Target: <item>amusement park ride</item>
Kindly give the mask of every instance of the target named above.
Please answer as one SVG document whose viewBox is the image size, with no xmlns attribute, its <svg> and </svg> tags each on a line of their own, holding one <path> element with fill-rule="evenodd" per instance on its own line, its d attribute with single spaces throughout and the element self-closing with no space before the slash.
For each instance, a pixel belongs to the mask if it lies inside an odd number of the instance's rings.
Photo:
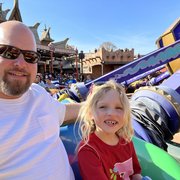
<svg viewBox="0 0 180 180">
<path fill-rule="evenodd" d="M 178 19 L 175 24 L 158 39 L 157 42 L 159 49 L 152 52 L 128 64 L 86 84 L 82 83 L 75 84 L 65 91 L 69 96 L 62 100 L 63 103 L 70 103 L 73 101 L 81 101 L 85 100 L 88 90 L 93 83 L 102 83 L 110 79 L 113 79 L 125 86 L 134 81 L 138 80 L 159 69 L 165 66 L 168 70 L 167 74 L 158 78 L 162 80 L 165 76 L 166 78 L 161 84 L 150 86 L 145 86 L 136 90 L 132 95 L 130 100 L 132 109 L 132 118 L 135 134 L 133 140 L 140 164 L 142 168 L 142 174 L 150 177 L 154 180 L 180 180 L 180 161 L 178 161 L 179 157 L 169 153 L 167 144 L 173 139 L 173 135 L 180 131 L 180 19 Z M 76 128 L 73 122 L 60 127 L 60 135 L 66 148 L 73 169 L 77 180 L 81 178 L 79 174 L 75 150 L 80 138 L 77 132 L 77 126 Z M 174 142 L 173 146 L 180 152 L 180 144 Z"/>
</svg>

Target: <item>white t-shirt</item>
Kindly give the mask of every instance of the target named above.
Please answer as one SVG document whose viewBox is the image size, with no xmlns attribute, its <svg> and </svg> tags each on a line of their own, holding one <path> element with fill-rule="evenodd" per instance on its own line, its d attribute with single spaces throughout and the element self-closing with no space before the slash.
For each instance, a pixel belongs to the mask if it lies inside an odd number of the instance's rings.
<svg viewBox="0 0 180 180">
<path fill-rule="evenodd" d="M 32 84 L 28 91 L 21 97 L 17 99 L 0 99 L 0 179 L 11 180 L 72 180 L 74 177 L 71 167 L 69 163 L 66 151 L 62 142 L 59 136 L 59 127 L 63 122 L 65 114 L 65 105 L 53 99 L 43 88 L 36 84 Z"/>
</svg>

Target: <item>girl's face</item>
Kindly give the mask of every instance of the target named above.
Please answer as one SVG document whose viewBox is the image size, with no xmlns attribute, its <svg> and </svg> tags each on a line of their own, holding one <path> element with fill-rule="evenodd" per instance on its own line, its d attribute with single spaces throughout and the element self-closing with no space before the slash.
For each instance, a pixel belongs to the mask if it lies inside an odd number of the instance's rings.
<svg viewBox="0 0 180 180">
<path fill-rule="evenodd" d="M 114 135 L 119 129 L 123 127 L 124 123 L 124 118 L 123 120 L 124 113 L 124 109 L 123 111 L 122 105 L 119 98 L 119 93 L 115 90 L 111 90 L 107 92 L 106 92 L 97 103 L 96 107 L 95 108 L 95 112 L 92 113 L 92 118 L 94 121 L 96 125 L 96 132 L 100 133 L 103 135 Z"/>
</svg>

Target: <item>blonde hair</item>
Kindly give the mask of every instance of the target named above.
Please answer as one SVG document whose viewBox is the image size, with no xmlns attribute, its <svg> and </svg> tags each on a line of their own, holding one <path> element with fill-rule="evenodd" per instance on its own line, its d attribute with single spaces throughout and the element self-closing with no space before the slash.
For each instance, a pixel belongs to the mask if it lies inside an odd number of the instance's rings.
<svg viewBox="0 0 180 180">
<path fill-rule="evenodd" d="M 104 96 L 105 96 L 108 91 L 112 90 L 116 90 L 119 94 L 119 99 L 121 104 L 124 111 L 124 122 L 125 122 L 124 126 L 120 129 L 116 133 L 118 136 L 123 138 L 128 142 L 130 141 L 134 133 L 131 120 L 131 113 L 130 104 L 124 89 L 121 85 L 117 83 L 113 80 L 109 80 L 104 84 L 99 86 L 95 85 L 92 87 L 83 106 L 81 108 L 78 115 L 77 122 L 79 122 L 79 134 L 86 144 L 87 143 L 88 143 L 90 134 L 95 131 L 96 127 L 92 118 L 91 114 L 96 111 L 96 106 L 98 101 Z"/>
</svg>

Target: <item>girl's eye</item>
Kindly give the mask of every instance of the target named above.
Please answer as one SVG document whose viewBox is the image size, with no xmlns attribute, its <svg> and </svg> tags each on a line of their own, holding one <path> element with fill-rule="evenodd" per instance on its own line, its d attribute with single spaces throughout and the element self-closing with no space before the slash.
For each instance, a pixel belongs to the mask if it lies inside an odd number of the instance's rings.
<svg viewBox="0 0 180 180">
<path fill-rule="evenodd" d="M 107 108 L 104 106 L 99 106 L 100 109 Z"/>
</svg>

